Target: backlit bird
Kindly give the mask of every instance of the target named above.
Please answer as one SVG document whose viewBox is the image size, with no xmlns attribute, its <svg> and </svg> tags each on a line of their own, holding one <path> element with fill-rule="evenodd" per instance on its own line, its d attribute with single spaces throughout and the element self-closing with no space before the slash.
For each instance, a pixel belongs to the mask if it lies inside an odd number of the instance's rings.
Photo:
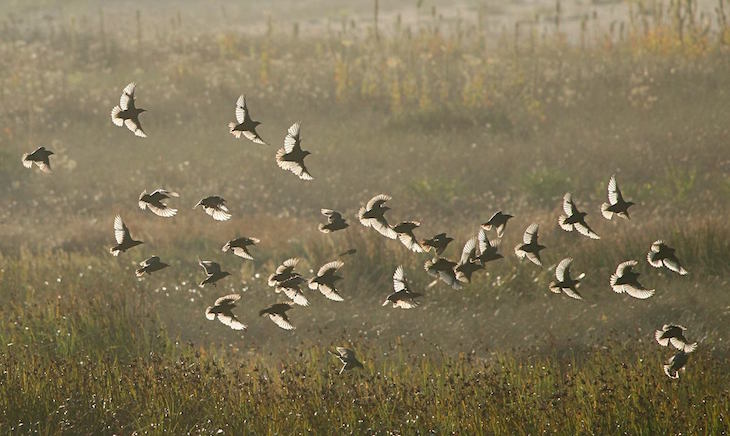
<svg viewBox="0 0 730 436">
<path fill-rule="evenodd" d="M 428 260 L 424 263 L 424 268 L 429 275 L 437 279 L 429 285 L 429 287 L 435 285 L 439 279 L 440 280 L 457 291 L 463 287 L 456 276 L 455 268 L 457 263 L 442 257 L 437 257 Z"/>
<path fill-rule="evenodd" d="M 689 344 L 684 334 L 687 329 L 685 326 L 670 324 L 664 324 L 661 330 L 655 330 L 655 340 L 662 346 L 666 346 L 671 343 L 676 349 L 691 352 L 695 350 L 697 346 L 697 342 Z"/>
<path fill-rule="evenodd" d="M 178 193 L 162 189 L 158 189 L 149 194 L 148 194 L 146 190 L 141 193 L 138 200 L 138 207 L 143 210 L 148 209 L 156 215 L 162 217 L 172 217 L 176 215 L 178 210 L 165 205 L 164 200 L 174 197 L 179 197 Z"/>
<path fill-rule="evenodd" d="M 237 122 L 230 122 L 228 126 L 232 135 L 239 140 L 241 136 L 255 143 L 265 145 L 266 143 L 258 134 L 256 131 L 256 127 L 262 123 L 252 120 L 246 103 L 246 99 L 244 95 L 240 95 L 236 103 L 235 116 Z"/>
<path fill-rule="evenodd" d="M 601 239 L 588 225 L 585 220 L 587 213 L 579 211 L 572 198 L 572 193 L 565 193 L 563 200 L 563 209 L 566 215 L 560 215 L 558 219 L 558 223 L 563 230 L 571 232 L 571 231 L 576 230 L 583 235 L 593 239 Z"/>
<path fill-rule="evenodd" d="M 117 215 L 114 220 L 114 229 L 115 239 L 118 244 L 110 248 L 110 252 L 113 256 L 117 256 L 122 252 L 124 252 L 144 242 L 135 240 L 131 236 L 129 230 L 122 220 L 121 216 Z"/>
<path fill-rule="evenodd" d="M 582 296 L 577 291 L 581 280 L 585 277 L 585 273 L 582 273 L 573 279 L 570 274 L 570 267 L 573 261 L 573 258 L 565 258 L 556 266 L 555 274 L 557 281 L 552 281 L 549 285 L 550 292 L 561 294 L 561 291 L 571 298 L 582 300 Z"/>
<path fill-rule="evenodd" d="M 663 369 L 665 374 L 672 379 L 678 379 L 680 370 L 683 372 L 688 361 L 688 351 L 683 350 L 679 350 L 676 354 L 669 359 L 667 363 L 663 365 Z"/>
<path fill-rule="evenodd" d="M 342 374 L 346 370 L 351 370 L 355 368 L 363 368 L 362 362 L 359 362 L 353 350 L 343 347 L 336 347 L 337 353 L 328 350 L 329 353 L 337 357 L 341 361 L 343 365 L 338 374 Z"/>
<path fill-rule="evenodd" d="M 222 271 L 220 264 L 213 261 L 207 261 L 199 260 L 199 265 L 204 269 L 206 276 L 204 280 L 200 282 L 199 286 L 203 287 L 208 284 L 211 284 L 215 286 L 216 282 L 230 275 L 230 272 Z"/>
<path fill-rule="evenodd" d="M 140 267 L 135 272 L 137 277 L 141 277 L 145 274 L 150 274 L 157 271 L 161 270 L 169 266 L 168 264 L 161 262 L 159 256 L 153 256 L 139 263 Z"/>
<path fill-rule="evenodd" d="M 501 211 L 497 211 L 489 220 L 481 225 L 482 228 L 488 231 L 492 229 L 492 228 L 496 228 L 498 238 L 502 238 L 508 221 L 510 219 L 514 217 L 510 214 L 506 214 Z"/>
<path fill-rule="evenodd" d="M 229 211 L 229 210 L 225 204 L 225 200 L 219 196 L 209 196 L 199 201 L 193 208 L 194 209 L 201 205 L 205 213 L 211 216 L 216 221 L 228 221 L 232 216 Z"/>
<path fill-rule="evenodd" d="M 682 275 L 688 274 L 688 272 L 681 264 L 675 253 L 675 249 L 667 245 L 661 240 L 657 240 L 651 245 L 649 253 L 647 255 L 648 263 L 656 268 L 665 267 L 672 271 Z"/>
<path fill-rule="evenodd" d="M 359 220 L 364 227 L 371 227 L 377 231 L 382 235 L 390 239 L 396 239 L 398 235 L 389 225 L 384 215 L 391 207 L 385 206 L 385 202 L 389 201 L 391 197 L 384 194 L 379 194 L 370 199 L 367 204 L 359 209 L 358 216 Z"/>
<path fill-rule="evenodd" d="M 421 225 L 416 221 L 405 221 L 407 222 L 402 222 L 392 227 L 393 231 L 395 231 L 400 242 L 408 249 L 416 253 L 421 253 L 425 250 L 418 242 L 413 232 L 417 228 Z"/>
<path fill-rule="evenodd" d="M 611 220 L 614 214 L 626 219 L 630 219 L 628 208 L 635 204 L 630 201 L 625 201 L 619 188 L 616 180 L 616 176 L 612 175 L 609 181 L 608 188 L 608 203 L 603 203 L 601 207 L 602 216 L 607 219 Z"/>
<path fill-rule="evenodd" d="M 23 154 L 22 159 L 22 163 L 25 168 L 31 168 L 35 164 L 42 172 L 47 173 L 51 173 L 51 168 L 50 161 L 49 157 L 54 154 L 52 151 L 48 150 L 42 145 L 32 152 Z"/>
<path fill-rule="evenodd" d="M 538 266 L 542 266 L 542 262 L 540 256 L 540 251 L 546 247 L 538 243 L 538 237 L 539 225 L 533 222 L 525 231 L 523 235 L 523 244 L 518 244 L 515 248 L 515 253 L 520 260 L 526 258 Z"/>
<path fill-rule="evenodd" d="M 340 213 L 331 209 L 326 209 L 322 208 L 321 211 L 322 215 L 326 216 L 329 221 L 325 224 L 319 224 L 318 230 L 324 233 L 329 233 L 344 229 L 348 227 L 349 225 Z"/>
<path fill-rule="evenodd" d="M 615 273 L 610 276 L 610 284 L 613 290 L 618 293 L 625 293 L 637 299 L 646 299 L 654 295 L 655 291 L 654 289 L 646 289 L 638 280 L 639 273 L 632 270 L 637 265 L 637 261 L 633 260 L 629 260 L 621 263 L 618 265 Z"/>
<path fill-rule="evenodd" d="M 311 278 L 308 283 L 308 287 L 313 290 L 318 290 L 327 298 L 334 301 L 343 301 L 343 299 L 336 288 L 336 282 L 343 279 L 341 276 L 337 275 L 337 272 L 345 263 L 339 260 L 335 260 L 322 266 L 317 273 L 316 277 Z"/>
<path fill-rule="evenodd" d="M 304 163 L 305 157 L 311 154 L 310 151 L 302 150 L 301 146 L 300 129 L 300 123 L 296 122 L 289 128 L 284 141 L 284 146 L 277 151 L 275 156 L 277 164 L 280 168 L 291 172 L 296 175 L 301 179 L 307 181 L 314 180 Z"/>
<path fill-rule="evenodd" d="M 484 268 L 479 259 L 479 251 L 477 245 L 477 238 L 471 238 L 465 243 L 460 260 L 454 268 L 456 279 L 465 283 L 470 283 L 472 274 L 477 271 Z"/>
<path fill-rule="evenodd" d="M 266 316 L 279 327 L 286 330 L 292 330 L 295 328 L 290 322 L 286 312 L 292 308 L 292 305 L 288 303 L 278 303 L 264 309 L 259 312 L 259 316 Z"/>
<path fill-rule="evenodd" d="M 298 258 L 290 258 L 283 262 L 268 279 L 268 285 L 274 287 L 276 293 L 284 292 L 287 297 L 291 299 L 293 303 L 303 306 L 309 306 L 308 300 L 301 290 L 301 286 L 307 282 L 299 273 L 294 270 L 299 260 Z"/>
<path fill-rule="evenodd" d="M 146 138 L 147 136 L 142 127 L 139 120 L 139 114 L 146 111 L 145 109 L 136 108 L 134 95 L 136 84 L 133 82 L 127 85 L 124 89 L 120 99 L 119 105 L 114 107 L 111 112 L 111 120 L 115 125 L 120 127 L 125 126 L 138 137 Z"/>
<path fill-rule="evenodd" d="M 213 320 L 217 318 L 220 322 L 234 330 L 244 330 L 248 327 L 238 320 L 231 310 L 236 307 L 236 302 L 242 297 L 238 294 L 231 294 L 218 298 L 213 305 L 206 308 L 205 313 L 207 320 Z"/>
<path fill-rule="evenodd" d="M 497 252 L 501 240 L 491 241 L 488 238 L 484 229 L 480 229 L 478 236 L 478 247 L 477 245 L 478 260 L 484 265 L 489 262 L 503 258 L 503 256 Z"/>
<path fill-rule="evenodd" d="M 396 269 L 393 275 L 393 282 L 394 292 L 388 295 L 388 296 L 382 305 L 385 306 L 389 304 L 394 308 L 410 309 L 415 307 L 419 304 L 415 299 L 421 296 L 421 294 L 411 291 L 402 266 L 399 265 Z"/>
<path fill-rule="evenodd" d="M 454 239 L 446 235 L 446 233 L 440 233 L 429 239 L 425 239 L 421 241 L 421 245 L 423 246 L 426 251 L 434 250 L 436 255 L 439 256 L 444 252 L 447 247 Z"/>
<path fill-rule="evenodd" d="M 250 237 L 240 237 L 229 241 L 222 247 L 222 251 L 225 252 L 231 251 L 235 255 L 244 259 L 253 260 L 248 247 L 254 246 L 260 242 L 260 240 L 256 238 Z"/>
</svg>

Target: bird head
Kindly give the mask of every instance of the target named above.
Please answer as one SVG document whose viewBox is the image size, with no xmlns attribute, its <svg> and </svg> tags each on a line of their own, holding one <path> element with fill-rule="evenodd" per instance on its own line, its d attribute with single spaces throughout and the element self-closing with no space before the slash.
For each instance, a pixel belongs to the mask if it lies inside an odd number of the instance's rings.
<svg viewBox="0 0 730 436">
<path fill-rule="evenodd" d="M 311 154 L 311 152 L 305 150 L 304 152 L 303 150 L 303 155 L 306 156 Z"/>
</svg>

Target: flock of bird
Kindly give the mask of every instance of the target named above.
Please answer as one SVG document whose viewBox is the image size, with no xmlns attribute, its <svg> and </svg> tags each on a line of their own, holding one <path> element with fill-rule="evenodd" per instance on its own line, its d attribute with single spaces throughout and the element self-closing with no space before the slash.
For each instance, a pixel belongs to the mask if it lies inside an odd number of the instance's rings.
<svg viewBox="0 0 730 436">
<path fill-rule="evenodd" d="M 481 225 L 478 234 L 465 243 L 458 262 L 441 256 L 453 239 L 444 233 L 419 241 L 414 232 L 421 224 L 416 221 L 405 221 L 391 226 L 385 215 L 390 208 L 386 203 L 392 199 L 389 195 L 379 194 L 370 199 L 356 214 L 362 225 L 389 239 L 397 240 L 414 253 L 433 252 L 433 257 L 425 262 L 424 270 L 435 279 L 428 287 L 440 282 L 459 290 L 464 283 L 470 283 L 474 273 L 485 268 L 487 263 L 504 257 L 498 252 L 508 221 L 514 216 L 499 211 Z M 340 260 L 329 261 L 319 269 L 314 277 L 307 279 L 296 271 L 299 258 L 289 258 L 280 264 L 267 280 L 276 293 L 283 293 L 288 300 L 260 310 L 259 315 L 267 317 L 280 328 L 290 330 L 295 329 L 286 313 L 295 306 L 309 306 L 310 302 L 302 289 L 318 290 L 327 299 L 338 302 L 344 301 L 336 283 L 343 278 L 338 273 L 345 263 Z M 278 166 L 306 181 L 314 180 L 303 161 L 310 152 L 301 148 L 300 123 L 296 122 L 287 130 L 283 146 L 274 154 Z M 697 343 L 689 344 L 684 335 L 686 327 L 670 324 L 655 332 L 655 339 L 662 346 L 672 345 L 677 351 L 664 366 L 664 373 L 671 378 L 678 378 L 688 359 L 688 354 L 696 349 Z M 139 137 L 147 138 L 138 116 L 146 110 L 135 107 L 135 82 L 125 86 L 118 105 L 111 110 L 111 119 L 114 125 L 126 128 Z M 638 280 L 637 260 L 627 260 L 619 264 L 609 280 L 612 290 L 639 299 L 646 299 L 654 296 L 655 290 L 644 287 Z M 562 204 L 563 212 L 557 219 L 558 225 L 567 232 L 575 231 L 591 239 L 600 239 L 586 221 L 587 213 L 579 209 L 570 193 L 565 193 Z M 404 268 L 398 265 L 393 274 L 393 290 L 382 304 L 393 308 L 410 309 L 416 307 L 422 294 L 414 291 L 408 281 Z M 579 300 L 583 298 L 578 290 L 585 273 L 572 276 L 570 269 L 574 259 L 567 257 L 560 261 L 555 269 L 555 280 L 548 285 L 551 292 Z M 235 122 L 228 123 L 230 132 L 237 139 L 243 137 L 257 144 L 267 144 L 255 130 L 260 122 L 252 120 L 245 98 L 242 94 L 235 104 Z M 220 297 L 205 310 L 206 319 L 219 321 L 234 330 L 244 330 L 248 327 L 237 319 L 233 311 L 241 297 L 238 293 Z M 164 218 L 173 218 L 178 211 L 167 204 L 168 200 L 179 197 L 179 193 L 157 188 L 150 193 L 143 191 L 138 198 L 138 207 Z M 660 239 L 651 244 L 647 257 L 648 264 L 656 268 L 666 268 L 681 275 L 687 274 L 676 255 L 674 249 Z M 540 252 L 547 247 L 538 242 L 539 223 L 531 223 L 524 232 L 522 242 L 513 248 L 516 257 L 542 267 Z M 602 204 L 600 210 L 604 218 L 611 220 L 614 215 L 630 220 L 629 209 L 634 203 L 625 200 L 614 176 L 608 182 L 608 202 Z M 110 248 L 110 253 L 116 256 L 144 243 L 134 239 L 120 215 L 114 218 L 114 236 L 117 244 Z M 201 199 L 192 209 L 200 207 L 215 221 L 226 221 L 232 217 L 224 198 L 215 195 Z M 225 243 L 222 249 L 246 260 L 254 260 L 250 249 L 261 241 L 255 237 L 240 237 Z M 22 156 L 22 164 L 29 169 L 34 165 L 46 173 L 51 171 L 50 157 L 54 153 L 42 147 Z M 324 208 L 320 210 L 328 221 L 317 228 L 324 233 L 333 233 L 350 227 L 341 212 Z M 198 259 L 206 275 L 199 286 L 212 285 L 230 275 L 217 262 Z M 337 352 L 330 352 L 342 361 L 342 371 L 363 366 L 352 349 L 337 346 Z M 169 266 L 156 255 L 141 262 L 135 274 L 139 277 L 159 271 Z M 491 240 L 487 233 L 493 231 L 497 237 Z M 353 249 L 339 255 L 352 254 Z"/>
</svg>

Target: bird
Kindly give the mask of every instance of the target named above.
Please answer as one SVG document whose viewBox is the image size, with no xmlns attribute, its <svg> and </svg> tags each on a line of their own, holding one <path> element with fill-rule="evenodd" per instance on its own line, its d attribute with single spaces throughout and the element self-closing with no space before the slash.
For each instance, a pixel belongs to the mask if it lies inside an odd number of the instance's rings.
<svg viewBox="0 0 730 436">
<path fill-rule="evenodd" d="M 215 302 L 213 306 L 208 306 L 205 311 L 206 318 L 209 320 L 213 320 L 217 318 L 220 322 L 234 330 L 246 330 L 247 326 L 238 320 L 231 310 L 236 307 L 236 302 L 242 297 L 238 294 L 231 294 L 218 298 Z"/>
<path fill-rule="evenodd" d="M 296 122 L 289 128 L 284 141 L 284 146 L 277 151 L 275 156 L 277 164 L 280 168 L 291 172 L 296 175 L 301 179 L 307 181 L 314 180 L 304 163 L 304 158 L 312 153 L 308 151 L 302 150 L 301 146 L 300 129 L 300 123 Z"/>
<path fill-rule="evenodd" d="M 22 156 L 22 163 L 25 168 L 32 168 L 34 163 L 42 172 L 47 173 L 51 173 L 51 168 L 50 161 L 49 157 L 54 154 L 52 151 L 48 150 L 43 146 L 37 147 L 37 149 L 30 153 L 24 153 Z"/>
<path fill-rule="evenodd" d="M 240 237 L 229 241 L 222 247 L 222 251 L 225 252 L 231 251 L 235 255 L 248 260 L 254 260 L 248 248 L 250 246 L 254 246 L 260 242 L 260 240 L 256 238 L 250 237 Z"/>
<path fill-rule="evenodd" d="M 343 257 L 348 255 L 352 255 L 357 253 L 357 250 L 353 248 L 351 248 L 337 255 L 339 256 L 336 257 Z"/>
<path fill-rule="evenodd" d="M 479 251 L 477 247 L 477 238 L 471 238 L 465 243 L 460 260 L 453 270 L 454 270 L 456 279 L 465 283 L 470 283 L 472 274 L 477 271 L 484 268 L 482 264 L 479 260 Z"/>
<path fill-rule="evenodd" d="M 616 176 L 612 175 L 609 181 L 608 188 L 608 198 L 609 202 L 601 204 L 601 212 L 604 218 L 611 220 L 614 214 L 628 220 L 630 217 L 628 210 L 634 203 L 630 201 L 625 201 L 619 188 L 616 180 Z"/>
<path fill-rule="evenodd" d="M 139 119 L 139 114 L 147 110 L 140 108 L 136 108 L 134 95 L 136 84 L 133 82 L 127 85 L 124 89 L 120 99 L 119 105 L 114 107 L 111 112 L 111 120 L 115 125 L 120 127 L 125 126 L 138 137 L 145 138 L 148 137 L 142 128 Z"/>
<path fill-rule="evenodd" d="M 482 227 L 478 234 L 478 258 L 481 263 L 485 264 L 491 261 L 498 260 L 504 257 L 498 253 L 498 248 L 500 244 L 501 239 L 494 242 L 489 240 L 486 233 Z"/>
<path fill-rule="evenodd" d="M 230 275 L 230 272 L 222 271 L 220 264 L 213 261 L 204 261 L 199 259 L 198 263 L 204 270 L 206 274 L 206 278 L 200 282 L 199 286 L 203 287 L 208 284 L 216 286 L 216 282 Z"/>
<path fill-rule="evenodd" d="M 320 232 L 325 233 L 329 233 L 344 229 L 350 226 L 343 217 L 342 214 L 334 210 L 330 209 L 323 208 L 321 210 L 321 214 L 327 217 L 328 221 L 326 224 L 319 224 L 318 228 Z"/>
<path fill-rule="evenodd" d="M 501 210 L 493 214 L 491 218 L 480 226 L 487 231 L 491 230 L 493 227 L 497 229 L 496 230 L 498 238 L 502 238 L 508 221 L 510 219 L 514 217 L 509 214 L 504 214 Z"/>
<path fill-rule="evenodd" d="M 114 221 L 114 229 L 115 239 L 118 244 L 110 248 L 110 252 L 113 256 L 117 256 L 122 252 L 124 252 L 144 242 L 135 240 L 131 237 L 130 232 L 126 225 L 124 223 L 120 215 L 116 215 Z"/>
<path fill-rule="evenodd" d="M 148 208 L 152 212 L 157 216 L 169 218 L 175 216 L 179 210 L 169 207 L 163 201 L 172 197 L 179 197 L 178 193 L 162 189 L 155 189 L 152 193 L 148 194 L 146 190 L 141 193 L 138 200 L 138 205 L 140 209 L 144 210 Z"/>
<path fill-rule="evenodd" d="M 613 290 L 617 293 L 626 293 L 632 297 L 639 299 L 646 299 L 654 295 L 655 291 L 654 289 L 646 289 L 638 280 L 639 273 L 632 270 L 638 264 L 636 260 L 629 260 L 619 264 L 614 274 L 610 275 L 610 284 Z"/>
<path fill-rule="evenodd" d="M 662 240 L 658 240 L 651 244 L 650 250 L 647 255 L 647 259 L 649 264 L 656 268 L 660 268 L 663 266 L 674 272 L 675 272 L 681 275 L 685 275 L 689 273 L 681 264 L 675 253 L 675 249 L 667 245 Z"/>
<path fill-rule="evenodd" d="M 518 244 L 515 248 L 515 253 L 520 260 L 526 258 L 536 265 L 542 266 L 542 262 L 540 256 L 540 251 L 546 247 L 538 243 L 538 236 L 539 226 L 537 223 L 533 223 L 528 226 L 523 235 L 523 244 Z"/>
<path fill-rule="evenodd" d="M 392 198 L 388 195 L 384 194 L 378 194 L 369 200 L 366 206 L 359 208 L 358 217 L 361 224 L 366 227 L 371 227 L 384 236 L 390 239 L 396 239 L 398 235 L 389 225 L 384 215 L 390 208 L 384 204 Z"/>
<path fill-rule="evenodd" d="M 289 258 L 276 268 L 275 273 L 271 274 L 268 279 L 268 286 L 273 287 L 278 286 L 281 282 L 285 281 L 292 277 L 295 268 L 299 261 L 299 258 Z"/>
<path fill-rule="evenodd" d="M 342 280 L 341 276 L 337 275 L 337 271 L 345 264 L 340 260 L 336 260 L 325 264 L 318 271 L 316 277 L 311 278 L 308 283 L 308 287 L 313 290 L 318 290 L 328 299 L 335 301 L 343 301 L 342 297 L 338 292 L 335 285 L 337 281 Z"/>
<path fill-rule="evenodd" d="M 301 291 L 301 287 L 306 281 L 299 273 L 294 270 L 299 261 L 299 258 L 289 258 L 282 263 L 268 279 L 268 285 L 275 288 L 276 293 L 284 292 L 295 304 L 308 307 L 309 303 L 305 295 Z"/>
<path fill-rule="evenodd" d="M 256 131 L 256 127 L 262 123 L 252 120 L 246 103 L 246 99 L 245 95 L 240 95 L 236 103 L 235 116 L 237 122 L 231 122 L 228 124 L 231 134 L 238 139 L 242 136 L 251 141 L 258 144 L 266 145 L 266 142 L 260 137 Z"/>
<path fill-rule="evenodd" d="M 655 340 L 662 346 L 666 346 L 671 343 L 676 349 L 691 352 L 695 350 L 697 346 L 697 342 L 689 344 L 683 333 L 688 329 L 685 327 L 680 325 L 670 324 L 664 324 L 661 330 L 655 330 Z"/>
<path fill-rule="evenodd" d="M 225 199 L 219 196 L 210 196 L 202 199 L 192 208 L 194 209 L 201 205 L 205 213 L 211 216 L 215 221 L 226 221 L 230 219 L 232 215 L 229 212 L 229 210 L 225 204 Z"/>
<path fill-rule="evenodd" d="M 329 353 L 337 357 L 341 361 L 343 365 L 338 374 L 342 374 L 346 370 L 351 370 L 355 368 L 363 368 L 362 362 L 359 362 L 353 350 L 343 347 L 336 347 L 337 353 L 328 350 Z"/>
<path fill-rule="evenodd" d="M 422 253 L 424 250 L 414 235 L 413 230 L 420 226 L 420 222 L 414 221 L 404 221 L 392 227 L 393 231 L 395 231 L 400 242 L 408 249 L 416 253 Z"/>
<path fill-rule="evenodd" d="M 135 272 L 137 277 L 142 277 L 145 273 L 148 274 L 161 270 L 169 266 L 168 264 L 161 262 L 159 256 L 153 256 L 139 263 L 140 267 Z"/>
<path fill-rule="evenodd" d="M 278 303 L 259 311 L 259 316 L 268 316 L 271 321 L 281 328 L 287 330 L 291 330 L 296 329 L 290 322 L 286 312 L 292 308 L 292 305 L 289 303 Z"/>
<path fill-rule="evenodd" d="M 678 379 L 680 370 L 684 371 L 686 364 L 688 361 L 688 351 L 680 350 L 670 358 L 667 363 L 663 365 L 664 372 L 669 378 L 674 379 Z"/>
<path fill-rule="evenodd" d="M 429 251 L 432 249 L 434 250 L 436 255 L 439 256 L 444 252 L 447 247 L 454 239 L 446 235 L 446 233 L 440 233 L 429 239 L 425 239 L 421 241 L 421 245 L 423 246 L 425 251 Z"/>
<path fill-rule="evenodd" d="M 550 292 L 561 294 L 561 291 L 570 297 L 579 300 L 583 299 L 581 295 L 577 292 L 581 280 L 585 277 L 585 273 L 582 273 L 574 279 L 570 277 L 570 267 L 573 261 L 573 258 L 564 258 L 557 266 L 555 270 L 555 274 L 557 281 L 552 281 L 549 285 Z"/>
<path fill-rule="evenodd" d="M 388 295 L 382 306 L 386 306 L 391 303 L 393 308 L 411 309 L 416 307 L 418 303 L 415 299 L 421 296 L 421 294 L 411 291 L 406 277 L 402 265 L 399 265 L 395 270 L 393 276 L 393 282 L 394 292 Z"/>
<path fill-rule="evenodd" d="M 586 213 L 578 210 L 572 198 L 572 193 L 566 193 L 563 198 L 563 209 L 566 215 L 560 215 L 558 219 L 558 223 L 563 230 L 570 232 L 576 230 L 583 235 L 593 239 L 601 239 L 588 225 L 585 220 Z"/>
<path fill-rule="evenodd" d="M 434 277 L 437 279 L 429 285 L 429 287 L 433 286 L 440 280 L 449 286 L 456 290 L 460 290 L 462 286 L 457 278 L 454 269 L 457 265 L 457 263 L 442 257 L 437 257 L 427 260 L 424 265 L 424 268 L 430 276 Z"/>
</svg>

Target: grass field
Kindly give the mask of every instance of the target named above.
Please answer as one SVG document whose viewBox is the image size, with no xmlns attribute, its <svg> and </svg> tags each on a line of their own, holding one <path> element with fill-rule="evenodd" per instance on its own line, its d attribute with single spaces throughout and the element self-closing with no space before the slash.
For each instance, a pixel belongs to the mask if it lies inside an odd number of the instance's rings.
<svg viewBox="0 0 730 436">
<path fill-rule="evenodd" d="M 276 18 L 291 5 L 281 1 L 253 15 L 231 5 L 226 12 L 189 3 L 166 12 L 144 6 L 83 8 L 75 2 L 6 3 L 0 34 L 0 266 L 0 431 L 52 434 L 217 433 L 443 434 L 724 434 L 728 433 L 730 286 L 730 57 L 729 2 L 622 2 L 626 17 L 608 23 L 590 16 L 562 16 L 551 3 L 513 27 L 488 26 L 489 19 L 507 20 L 492 2 L 465 6 L 457 16 L 440 1 L 399 7 L 384 1 L 376 34 L 370 5 L 337 10 L 326 0 L 291 18 Z M 444 255 L 457 260 L 463 244 L 498 208 L 513 214 L 500 249 L 505 259 L 491 263 L 460 292 L 431 282 L 422 265 L 430 256 L 414 254 L 359 224 L 354 214 L 373 194 L 391 194 L 389 221 L 420 220 L 419 238 L 445 231 L 456 239 Z M 282 260 L 299 255 L 305 276 L 351 247 L 358 253 L 343 258 L 342 304 L 308 293 L 312 305 L 289 312 L 296 330 L 287 333 L 257 314 L 259 310 L 282 299 L 265 282 Z M 673 352 L 654 342 L 653 331 L 668 323 L 687 325 L 689 340 L 700 342 L 680 380 L 668 380 L 661 367 Z M 273 156 L 289 126 L 299 119 L 313 181 L 306 183 L 277 167 Z M 129 81 L 137 81 L 136 98 L 149 139 L 141 139 L 111 124 L 108 113 Z M 614 293 L 607 282 L 617 263 L 638 259 L 642 283 L 658 292 L 645 302 Z M 556 224 L 564 192 L 571 191 L 601 241 L 563 232 Z M 381 307 L 399 263 L 423 298 L 420 307 L 409 311 Z M 233 139 L 226 127 L 241 92 L 269 147 Z M 575 272 L 586 272 L 581 302 L 548 292 L 556 263 L 570 255 Z M 243 294 L 236 314 L 249 328 L 244 334 L 205 319 L 204 309 L 220 296 L 233 292 Z M 169 202 L 181 212 L 169 221 L 137 209 L 138 193 L 159 187 L 179 191 L 182 197 Z M 631 221 L 602 219 L 599 208 L 612 173 L 634 206 Z M 512 249 L 529 223 L 539 222 L 545 269 L 517 261 Z M 673 246 L 689 273 L 686 277 L 651 268 L 645 261 L 651 243 L 660 238 Z M 143 245 L 117 258 L 110 256 L 113 218 L 118 212 Z M 226 197 L 234 218 L 219 224 L 191 206 L 213 193 Z M 51 176 L 22 168 L 19 157 L 42 144 L 55 152 Z M 198 257 L 218 261 L 233 275 L 213 287 L 199 288 Z M 222 244 L 240 234 L 260 238 L 252 263 L 220 251 Z M 322 207 L 343 211 L 351 227 L 328 236 L 317 231 Z M 355 349 L 366 367 L 338 376 L 339 362 L 326 351 L 342 345 Z M 135 264 L 156 253 L 172 267 L 140 280 L 134 276 Z"/>
</svg>

